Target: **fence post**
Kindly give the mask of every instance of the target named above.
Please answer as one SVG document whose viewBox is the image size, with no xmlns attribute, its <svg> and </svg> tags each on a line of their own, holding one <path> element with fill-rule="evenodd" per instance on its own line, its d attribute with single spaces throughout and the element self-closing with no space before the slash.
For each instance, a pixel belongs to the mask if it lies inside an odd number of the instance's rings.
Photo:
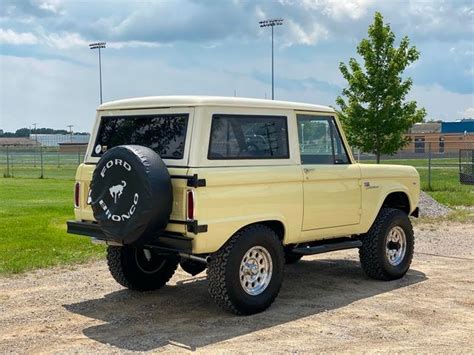
<svg viewBox="0 0 474 355">
<path fill-rule="evenodd" d="M 10 147 L 6 146 L 6 157 L 7 167 L 7 171 L 6 176 L 7 178 L 10 177 L 10 171 L 9 154 L 9 148 Z"/>
<path fill-rule="evenodd" d="M 9 173 L 10 177 L 14 177 L 14 152 L 10 152 L 9 155 L 10 166 Z"/>
<path fill-rule="evenodd" d="M 40 179 L 43 179 L 44 178 L 43 161 L 43 150 L 41 146 L 40 149 L 40 156 L 41 172 Z"/>
<path fill-rule="evenodd" d="M 428 144 L 428 187 L 429 191 L 432 191 L 431 178 L 431 170 L 432 164 L 431 160 L 432 156 L 431 143 L 430 141 Z"/>
<path fill-rule="evenodd" d="M 58 147 L 57 154 L 57 167 L 60 168 L 60 152 Z"/>
</svg>

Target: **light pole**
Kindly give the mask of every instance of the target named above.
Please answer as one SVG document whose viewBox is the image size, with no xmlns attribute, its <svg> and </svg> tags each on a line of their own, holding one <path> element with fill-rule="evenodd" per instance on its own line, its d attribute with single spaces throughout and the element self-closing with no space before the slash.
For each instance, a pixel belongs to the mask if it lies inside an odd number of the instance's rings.
<svg viewBox="0 0 474 355">
<path fill-rule="evenodd" d="M 72 129 L 73 125 L 67 125 L 68 129 L 69 127 L 70 135 L 70 141 L 72 144 L 73 138 L 72 140 L 73 136 L 73 132 Z"/>
<path fill-rule="evenodd" d="M 102 98 L 102 83 L 101 64 L 101 48 L 106 48 L 106 42 L 96 42 L 98 43 L 93 43 L 89 44 L 89 46 L 91 50 L 96 49 L 98 49 L 99 69 L 99 75 L 100 93 L 100 101 L 101 105 L 103 101 Z"/>
<path fill-rule="evenodd" d="M 283 23 L 283 18 L 277 18 L 279 19 L 274 19 L 259 21 L 259 25 L 261 28 L 266 27 L 271 27 L 272 41 L 271 54 L 272 52 L 272 62 L 271 60 L 272 66 L 271 65 L 272 73 L 272 100 L 274 100 L 274 26 L 282 25 Z"/>
</svg>

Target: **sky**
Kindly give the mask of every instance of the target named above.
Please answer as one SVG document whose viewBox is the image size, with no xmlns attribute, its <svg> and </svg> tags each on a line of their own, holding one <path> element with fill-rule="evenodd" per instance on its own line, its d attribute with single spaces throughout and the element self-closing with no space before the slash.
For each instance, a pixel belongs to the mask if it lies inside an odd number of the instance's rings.
<svg viewBox="0 0 474 355">
<path fill-rule="evenodd" d="M 0 5 L 0 129 L 11 131 L 37 123 L 39 127 L 65 128 L 71 124 L 75 131 L 90 131 L 99 101 L 99 79 L 97 51 L 89 50 L 88 43 L 106 40 L 107 48 L 102 51 L 103 96 L 105 102 L 124 98 L 160 95 L 208 95 L 271 98 L 271 31 L 258 26 L 258 21 L 271 18 L 284 18 L 284 24 L 275 28 L 275 99 L 332 105 L 346 84 L 339 70 L 339 64 L 357 56 L 356 49 L 358 42 L 367 36 L 367 27 L 372 22 L 375 11 L 380 11 L 397 36 L 397 43 L 406 34 L 421 53 L 420 59 L 408 67 L 404 75 L 413 79 L 414 85 L 409 97 L 427 110 L 427 119 L 456 120 L 465 117 L 474 117 L 474 0 L 441 1 L 437 0 L 274 0 L 270 1 L 220 0 L 127 1 L 123 0 L 1 0 Z"/>
</svg>

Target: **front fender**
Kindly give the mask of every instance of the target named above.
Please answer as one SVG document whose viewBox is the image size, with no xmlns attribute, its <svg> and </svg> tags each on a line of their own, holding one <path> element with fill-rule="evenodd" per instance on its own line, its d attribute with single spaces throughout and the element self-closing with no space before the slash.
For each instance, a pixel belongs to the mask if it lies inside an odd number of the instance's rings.
<svg viewBox="0 0 474 355">
<path fill-rule="evenodd" d="M 410 214 L 415 210 L 418 204 L 419 196 L 419 187 L 415 189 L 415 186 L 419 186 L 419 182 L 411 188 L 405 183 L 397 182 L 393 181 L 389 182 L 385 181 L 383 184 L 377 185 L 381 189 L 377 192 L 377 188 L 368 189 L 362 185 L 362 209 L 361 228 L 364 232 L 364 233 L 368 231 L 374 222 L 384 202 L 391 193 L 400 192 L 405 194 L 408 200 Z"/>
</svg>

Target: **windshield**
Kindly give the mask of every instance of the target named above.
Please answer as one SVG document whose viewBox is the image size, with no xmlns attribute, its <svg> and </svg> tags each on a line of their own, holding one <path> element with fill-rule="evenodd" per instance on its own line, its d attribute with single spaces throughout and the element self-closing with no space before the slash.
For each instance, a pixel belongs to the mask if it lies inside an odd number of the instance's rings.
<svg viewBox="0 0 474 355">
<path fill-rule="evenodd" d="M 187 113 L 177 114 L 143 115 L 129 116 L 112 116 L 102 117 L 95 144 L 93 149 L 92 156 L 99 157 L 109 149 L 121 145 L 139 145 L 148 147 L 152 149 L 164 159 L 183 159 L 185 141 L 189 114 Z"/>
</svg>

